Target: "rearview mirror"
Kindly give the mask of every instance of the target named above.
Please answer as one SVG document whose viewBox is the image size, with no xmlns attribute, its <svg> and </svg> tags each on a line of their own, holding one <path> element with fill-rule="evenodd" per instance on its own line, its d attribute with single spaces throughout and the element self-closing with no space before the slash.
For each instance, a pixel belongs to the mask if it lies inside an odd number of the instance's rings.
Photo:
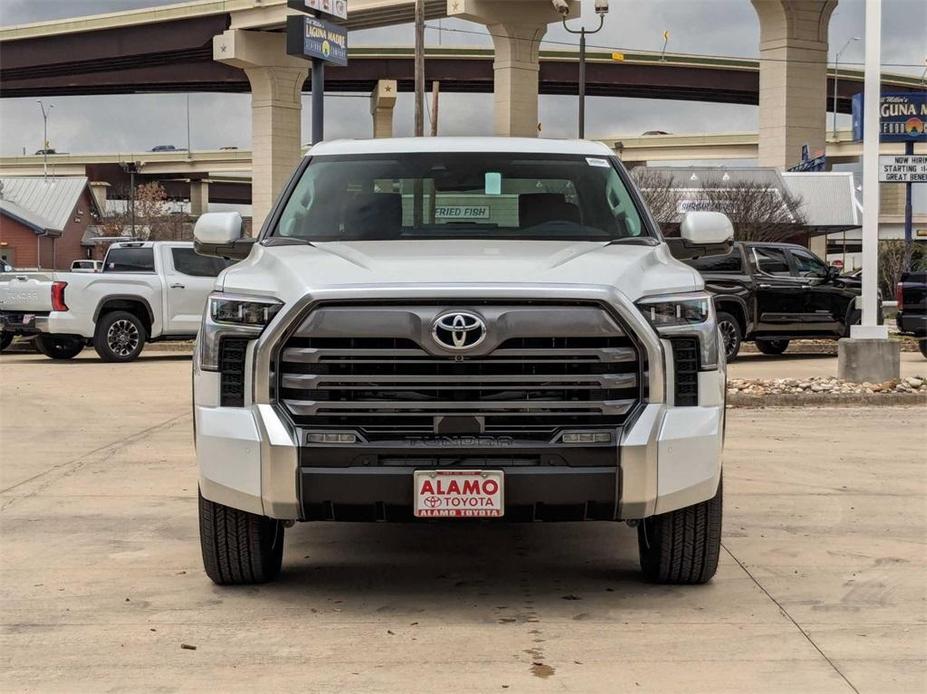
<svg viewBox="0 0 927 694">
<path fill-rule="evenodd" d="M 690 211 L 685 214 L 680 226 L 680 238 L 666 239 L 674 258 L 682 260 L 694 259 L 709 255 L 722 255 L 729 252 L 733 244 L 733 227 L 729 218 L 723 213 L 707 211 Z"/>
<path fill-rule="evenodd" d="M 198 254 L 239 260 L 248 256 L 255 239 L 247 238 L 242 238 L 243 226 L 241 215 L 237 212 L 216 212 L 202 214 L 198 219 L 194 228 L 194 249 Z"/>
</svg>

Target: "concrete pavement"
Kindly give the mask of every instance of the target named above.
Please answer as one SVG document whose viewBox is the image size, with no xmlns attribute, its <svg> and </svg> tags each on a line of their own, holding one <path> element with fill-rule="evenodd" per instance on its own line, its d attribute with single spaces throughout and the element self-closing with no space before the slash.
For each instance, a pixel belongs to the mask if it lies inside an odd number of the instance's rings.
<svg viewBox="0 0 927 694">
<path fill-rule="evenodd" d="M 201 571 L 196 525 L 195 478 L 189 410 L 189 357 L 149 354 L 133 365 L 103 365 L 90 353 L 63 364 L 32 355 L 0 356 L 0 491 L 0 688 L 4 691 L 157 691 L 534 692 L 911 692 L 927 687 L 927 503 L 927 441 L 921 408 L 734 410 L 729 418 L 725 467 L 725 548 L 717 577 L 708 587 L 676 588 L 647 585 L 638 579 L 635 532 L 623 525 L 300 525 L 288 531 L 284 575 L 276 585 L 236 589 L 214 587 Z"/>
</svg>

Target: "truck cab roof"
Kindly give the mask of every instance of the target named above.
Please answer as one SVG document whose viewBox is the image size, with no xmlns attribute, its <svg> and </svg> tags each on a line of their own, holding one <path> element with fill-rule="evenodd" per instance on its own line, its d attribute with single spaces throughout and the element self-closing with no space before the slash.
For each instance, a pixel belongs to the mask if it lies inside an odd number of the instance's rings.
<svg viewBox="0 0 927 694">
<path fill-rule="evenodd" d="M 615 155 L 613 151 L 602 143 L 582 140 L 500 137 L 415 137 L 411 138 L 346 139 L 324 142 L 314 146 L 307 152 L 306 156 L 350 155 L 355 154 L 391 154 L 458 152 L 491 152 L 582 155 L 602 157 Z"/>
</svg>

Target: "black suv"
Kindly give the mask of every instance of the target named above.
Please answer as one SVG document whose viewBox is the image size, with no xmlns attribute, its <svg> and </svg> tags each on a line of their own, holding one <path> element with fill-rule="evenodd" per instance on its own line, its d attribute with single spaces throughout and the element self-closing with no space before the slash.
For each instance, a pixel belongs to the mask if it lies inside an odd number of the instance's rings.
<svg viewBox="0 0 927 694">
<path fill-rule="evenodd" d="M 742 341 L 755 341 L 759 350 L 766 354 L 781 354 L 787 349 L 790 339 L 807 338 L 839 338 L 848 335 L 850 325 L 859 322 L 860 312 L 855 306 L 855 298 L 861 293 L 859 277 L 841 276 L 837 268 L 829 266 L 804 246 L 780 243 L 737 242 L 729 254 L 708 256 L 686 261 L 703 275 L 707 290 L 714 294 L 719 326 L 723 336 L 728 360 L 733 360 L 738 354 Z"/>
</svg>

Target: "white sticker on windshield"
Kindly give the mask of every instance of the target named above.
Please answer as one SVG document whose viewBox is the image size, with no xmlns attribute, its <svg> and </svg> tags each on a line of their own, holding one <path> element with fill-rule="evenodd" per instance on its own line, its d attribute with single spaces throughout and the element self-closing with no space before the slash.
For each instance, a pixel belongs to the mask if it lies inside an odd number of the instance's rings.
<svg viewBox="0 0 927 694">
<path fill-rule="evenodd" d="M 610 165 L 607 159 L 599 158 L 587 157 L 586 160 L 588 165 L 591 166 L 609 168 Z"/>
<path fill-rule="evenodd" d="M 502 177 L 501 173 L 495 172 L 486 172 L 484 179 L 484 190 L 486 195 L 501 195 L 502 189 Z"/>
</svg>

